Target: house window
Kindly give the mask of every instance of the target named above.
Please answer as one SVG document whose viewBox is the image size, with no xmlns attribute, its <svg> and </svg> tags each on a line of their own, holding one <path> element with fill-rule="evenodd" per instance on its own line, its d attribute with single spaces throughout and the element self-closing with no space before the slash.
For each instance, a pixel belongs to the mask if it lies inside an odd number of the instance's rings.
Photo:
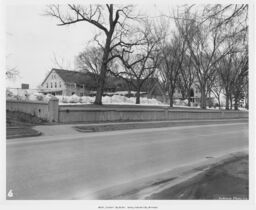
<svg viewBox="0 0 256 210">
<path fill-rule="evenodd" d="M 48 83 L 46 83 L 46 88 L 48 88 Z"/>
<path fill-rule="evenodd" d="M 57 88 L 57 82 L 55 82 L 55 88 Z"/>
<path fill-rule="evenodd" d="M 51 88 L 53 88 L 53 85 L 51 81 Z"/>
<path fill-rule="evenodd" d="M 59 82 L 59 86 L 61 89 L 61 82 Z"/>
</svg>

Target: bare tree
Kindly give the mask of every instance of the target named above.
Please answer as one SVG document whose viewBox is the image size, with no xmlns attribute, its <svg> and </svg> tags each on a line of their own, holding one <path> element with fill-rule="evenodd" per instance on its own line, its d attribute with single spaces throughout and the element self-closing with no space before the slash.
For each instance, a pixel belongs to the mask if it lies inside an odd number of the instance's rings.
<svg viewBox="0 0 256 210">
<path fill-rule="evenodd" d="M 93 47 L 86 48 L 85 50 L 80 53 L 79 54 L 76 58 L 75 63 L 76 61 L 76 66 L 79 71 L 85 72 L 89 72 L 100 75 L 100 69 L 102 60 L 103 52 L 100 48 L 96 47 L 93 46 Z"/>
<path fill-rule="evenodd" d="M 211 84 L 213 84 L 213 78 L 216 74 L 216 70 L 215 65 L 222 59 L 229 54 L 234 50 L 230 45 L 227 45 L 226 40 L 233 37 L 232 31 L 226 27 L 227 20 L 225 21 L 219 16 L 224 14 L 216 11 L 221 10 L 219 5 L 215 9 L 215 15 L 211 14 L 209 16 L 209 10 L 214 8 L 208 5 L 206 5 L 200 14 L 194 13 L 191 12 L 191 7 L 187 8 L 184 14 L 180 15 L 178 14 L 176 19 L 176 23 L 180 32 L 185 39 L 189 49 L 189 53 L 192 58 L 194 67 L 195 67 L 197 79 L 200 88 L 201 94 L 201 108 L 206 109 L 206 103 L 207 93 L 211 88 Z"/>
<path fill-rule="evenodd" d="M 120 59 L 122 65 L 122 69 L 118 71 L 112 73 L 116 76 L 123 78 L 127 82 L 129 86 L 133 86 L 136 90 L 136 104 L 140 104 L 140 92 L 143 85 L 149 78 L 153 76 L 158 66 L 159 58 L 159 47 L 158 45 L 161 39 L 161 37 L 154 33 L 154 26 L 149 20 L 145 20 L 141 22 L 140 27 L 135 29 L 133 33 L 133 37 L 130 38 L 135 40 L 129 42 L 133 44 L 120 49 L 121 53 L 117 53 L 115 56 Z"/>
<path fill-rule="evenodd" d="M 97 86 L 99 85 L 99 81 L 100 69 L 101 69 L 103 52 L 99 47 L 94 47 L 88 47 L 77 56 L 75 62 L 76 67 L 79 71 L 89 73 L 97 84 Z"/>
<path fill-rule="evenodd" d="M 176 87 L 177 89 L 177 84 L 184 60 L 185 54 L 185 43 L 181 38 L 180 36 L 174 34 L 174 36 L 169 43 L 168 41 L 167 41 L 163 43 L 163 45 L 161 51 L 161 62 L 159 66 L 159 68 L 162 73 L 164 80 L 166 80 L 167 88 L 168 93 L 170 102 L 170 107 L 173 107 L 173 97 Z"/>
<path fill-rule="evenodd" d="M 248 54 L 246 51 L 245 54 L 241 55 L 237 55 L 236 59 L 234 63 L 235 69 L 233 76 L 232 87 L 232 93 L 234 97 L 234 106 L 235 110 L 238 110 L 239 103 L 241 99 L 244 99 L 245 95 L 245 90 L 248 83 Z"/>
<path fill-rule="evenodd" d="M 122 39 L 125 35 L 128 29 L 127 24 L 127 19 L 134 19 L 131 14 L 133 9 L 132 5 L 124 6 L 119 6 L 111 4 L 101 5 L 92 5 L 84 6 L 80 5 L 68 4 L 67 8 L 63 8 L 59 5 L 49 5 L 46 11 L 46 15 L 56 18 L 59 22 L 59 26 L 74 24 L 81 22 L 85 22 L 91 24 L 96 27 L 104 34 L 105 40 L 104 44 L 100 44 L 102 48 L 103 52 L 102 60 L 100 68 L 99 83 L 95 100 L 95 104 L 102 105 L 102 98 L 107 70 L 108 63 L 114 58 L 111 52 L 115 50 L 116 47 L 125 45 L 126 44 Z"/>
<path fill-rule="evenodd" d="M 219 80 L 220 78 L 222 84 L 225 91 L 226 99 L 226 109 L 232 109 L 233 103 L 233 99 L 235 96 L 235 109 L 237 109 L 238 99 L 241 94 L 237 94 L 242 91 L 243 87 L 243 83 L 248 75 L 248 51 L 247 47 L 248 43 L 248 27 L 247 23 L 248 9 L 248 5 L 228 5 L 225 7 L 219 6 L 221 5 L 216 5 L 212 11 L 209 11 L 209 15 L 219 19 L 219 24 L 215 26 L 224 28 L 223 33 L 225 34 L 226 42 L 231 52 L 218 62 L 216 66 Z M 241 87 L 241 91 L 237 90 Z"/>
<path fill-rule="evenodd" d="M 192 58 L 186 54 L 183 56 L 185 56 L 183 61 L 179 77 L 179 88 L 181 89 L 183 96 L 184 94 L 183 98 L 187 98 L 188 100 L 188 106 L 191 106 L 191 91 L 192 87 L 195 82 L 195 71 L 194 67 L 192 63 Z"/>
<path fill-rule="evenodd" d="M 213 82 L 213 85 L 211 85 L 211 93 L 213 93 L 213 94 L 217 100 L 218 102 L 218 106 L 220 110 L 221 108 L 221 95 L 223 92 L 223 83 L 222 85 L 221 80 L 220 78 L 216 78 Z"/>
</svg>

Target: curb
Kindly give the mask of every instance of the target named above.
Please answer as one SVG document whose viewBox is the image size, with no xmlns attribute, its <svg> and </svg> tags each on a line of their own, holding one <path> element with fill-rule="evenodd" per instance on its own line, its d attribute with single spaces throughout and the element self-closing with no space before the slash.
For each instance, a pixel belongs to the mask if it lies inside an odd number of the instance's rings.
<svg viewBox="0 0 256 210">
<path fill-rule="evenodd" d="M 6 138 L 7 139 L 21 138 L 28 137 L 33 137 L 40 136 L 43 134 L 41 132 L 34 130 L 37 132 L 34 134 L 26 134 L 18 135 L 20 134 L 12 135 L 7 135 Z"/>
<path fill-rule="evenodd" d="M 132 122 L 123 123 L 117 124 L 119 123 L 110 123 L 102 124 L 96 125 L 98 124 L 89 125 L 91 124 L 78 125 L 72 126 L 72 128 L 79 132 L 88 133 L 97 132 L 114 131 L 140 129 L 160 128 L 173 127 L 184 126 L 205 125 L 212 124 L 212 122 L 215 122 L 215 124 L 225 124 L 230 122 L 228 120 L 220 121 L 216 121 L 206 120 L 204 121 L 188 121 L 190 122 L 184 121 L 175 122 L 169 121 L 149 122 L 136 122 L 130 123 Z M 132 125 L 135 127 L 128 127 Z M 111 129 L 108 128 L 113 128 Z"/>
</svg>

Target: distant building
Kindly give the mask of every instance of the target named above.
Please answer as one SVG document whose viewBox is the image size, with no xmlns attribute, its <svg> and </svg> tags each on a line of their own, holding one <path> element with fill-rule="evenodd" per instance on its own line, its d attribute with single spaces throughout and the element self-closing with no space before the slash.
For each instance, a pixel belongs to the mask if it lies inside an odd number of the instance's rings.
<svg viewBox="0 0 256 210">
<path fill-rule="evenodd" d="M 191 102 L 198 103 L 200 103 L 201 93 L 199 88 L 196 84 L 195 82 L 194 85 L 193 83 L 190 90 L 190 94 Z M 180 89 L 178 88 L 176 88 L 173 96 L 174 99 L 184 99 L 182 95 L 182 93 Z"/>
<path fill-rule="evenodd" d="M 41 92 L 46 93 L 50 93 L 54 95 L 65 95 L 69 96 L 75 94 L 79 96 L 88 95 L 93 91 L 96 91 L 97 87 L 97 80 L 94 74 L 90 73 L 85 73 L 76 71 L 72 71 L 60 69 L 52 69 L 41 84 L 42 89 Z M 114 91 L 115 87 L 111 84 L 110 83 L 105 85 L 105 91 Z"/>
<path fill-rule="evenodd" d="M 79 96 L 90 95 L 95 95 L 97 88 L 98 84 L 97 79 L 98 81 L 98 75 L 88 72 L 84 73 L 82 72 L 59 69 L 53 68 L 43 81 L 41 85 L 41 92 L 46 93 L 50 93 L 54 95 L 65 95 L 69 96 L 75 94 Z M 106 79 L 105 85 L 104 92 L 109 94 L 118 91 L 137 91 L 132 85 L 127 83 L 124 79 L 108 76 Z M 155 78 L 150 78 L 142 84 L 141 92 L 144 92 L 145 95 L 149 97 L 160 97 L 164 94 L 161 88 L 159 81 Z M 135 83 L 135 80 L 131 80 L 130 83 Z"/>
</svg>

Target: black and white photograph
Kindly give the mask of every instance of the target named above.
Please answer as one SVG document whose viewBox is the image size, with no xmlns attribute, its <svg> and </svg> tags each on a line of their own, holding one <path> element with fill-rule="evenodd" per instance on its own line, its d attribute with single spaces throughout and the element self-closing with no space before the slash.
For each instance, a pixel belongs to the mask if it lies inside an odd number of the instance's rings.
<svg viewBox="0 0 256 210">
<path fill-rule="evenodd" d="M 55 201 L 94 201 L 93 209 L 161 209 L 161 202 L 165 202 L 164 209 L 171 209 L 171 203 L 175 202 L 208 201 L 246 204 L 248 208 L 255 207 L 255 128 L 254 115 L 255 103 L 255 78 L 255 31 L 254 5 L 251 1 L 237 2 L 216 2 L 124 1 L 103 2 L 81 1 L 13 1 L 4 1 L 1 5 L 4 17 L 3 38 L 4 59 L 2 96 L 3 128 L 5 135 L 0 134 L 4 149 L 5 166 L 4 203 Z M 107 205 L 99 201 L 112 202 Z M 88 205 L 85 209 L 92 209 Z"/>
</svg>

